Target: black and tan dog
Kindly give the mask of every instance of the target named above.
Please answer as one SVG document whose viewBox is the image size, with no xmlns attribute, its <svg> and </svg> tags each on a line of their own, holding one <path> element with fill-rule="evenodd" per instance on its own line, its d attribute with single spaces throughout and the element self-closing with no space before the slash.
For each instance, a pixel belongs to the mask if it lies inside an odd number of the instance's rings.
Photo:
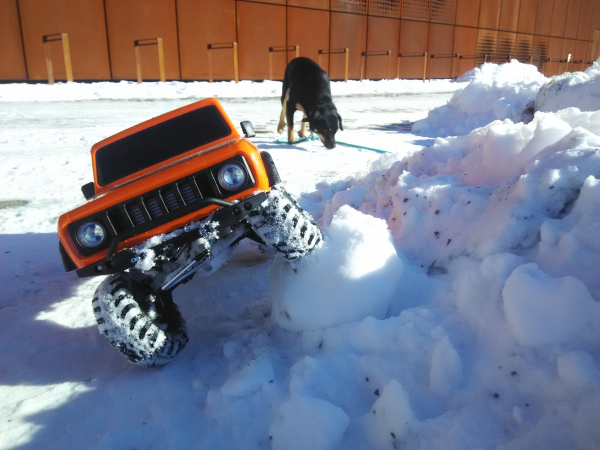
<svg viewBox="0 0 600 450">
<path fill-rule="evenodd" d="M 278 130 L 281 135 L 285 126 L 284 119 L 287 120 L 288 130 L 288 143 L 295 141 L 293 117 L 296 110 L 304 111 L 299 137 L 306 137 L 306 123 L 308 123 L 311 131 L 317 134 L 326 148 L 331 149 L 336 146 L 335 135 L 338 129 L 343 130 L 341 118 L 332 100 L 329 77 L 325 71 L 315 62 L 308 58 L 300 57 L 294 59 L 287 65 L 283 82 L 282 100 L 282 108 Z"/>
</svg>

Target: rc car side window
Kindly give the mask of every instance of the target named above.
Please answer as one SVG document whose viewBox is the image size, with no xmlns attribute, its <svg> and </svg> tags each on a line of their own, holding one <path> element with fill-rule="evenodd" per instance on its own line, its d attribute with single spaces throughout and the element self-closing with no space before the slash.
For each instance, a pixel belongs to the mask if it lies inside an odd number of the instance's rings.
<svg viewBox="0 0 600 450">
<path fill-rule="evenodd" d="M 214 106 L 208 106 L 187 113 L 133 134 L 103 147 L 96 152 L 96 167 L 99 186 L 103 186 L 132 174 L 198 147 L 230 135 L 231 131 L 227 124 Z"/>
</svg>

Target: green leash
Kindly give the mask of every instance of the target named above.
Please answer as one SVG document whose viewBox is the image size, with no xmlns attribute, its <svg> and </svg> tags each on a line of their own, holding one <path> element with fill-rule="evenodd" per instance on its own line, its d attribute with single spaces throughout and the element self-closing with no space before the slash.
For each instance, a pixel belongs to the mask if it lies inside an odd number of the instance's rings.
<svg viewBox="0 0 600 450">
<path fill-rule="evenodd" d="M 371 151 L 381 154 L 389 153 L 389 151 L 377 149 L 360 145 L 357 145 L 337 140 L 336 139 L 336 143 L 343 146 L 360 149 Z M 317 140 L 319 138 L 312 134 L 308 137 L 300 138 L 295 140 L 292 144 L 293 144 Z M 285 138 L 280 138 L 276 140 L 277 143 L 288 144 L 288 140 Z"/>
</svg>

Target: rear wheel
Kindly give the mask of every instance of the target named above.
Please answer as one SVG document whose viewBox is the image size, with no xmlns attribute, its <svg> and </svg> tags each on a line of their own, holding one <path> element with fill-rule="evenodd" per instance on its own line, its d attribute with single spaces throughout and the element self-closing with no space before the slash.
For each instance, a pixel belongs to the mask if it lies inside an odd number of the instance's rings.
<svg viewBox="0 0 600 450">
<path fill-rule="evenodd" d="M 112 346 L 121 352 L 134 364 L 148 367 L 167 363 L 182 350 L 188 341 L 184 320 L 173 300 L 170 292 L 153 293 L 150 284 L 151 278 L 133 270 L 109 276 L 97 288 L 92 304 L 99 331 L 108 338 Z"/>
<path fill-rule="evenodd" d="M 266 244 L 280 252 L 289 260 L 295 260 L 306 255 L 319 245 L 322 239 L 320 230 L 310 215 L 300 207 L 296 201 L 279 185 L 275 185 L 267 195 L 267 202 L 263 204 L 261 209 L 251 213 L 248 219 L 254 231 Z"/>
</svg>

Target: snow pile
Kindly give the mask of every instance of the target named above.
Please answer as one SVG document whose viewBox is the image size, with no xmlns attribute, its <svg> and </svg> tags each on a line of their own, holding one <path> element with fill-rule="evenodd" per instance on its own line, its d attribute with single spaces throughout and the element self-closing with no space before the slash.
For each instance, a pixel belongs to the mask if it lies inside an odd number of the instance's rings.
<svg viewBox="0 0 600 450">
<path fill-rule="evenodd" d="M 397 255 L 385 222 L 359 212 L 345 205 L 336 214 L 330 226 L 324 230 L 324 243 L 296 265 L 290 266 L 280 256 L 270 270 L 270 288 L 273 301 L 273 318 L 282 327 L 292 330 L 307 330 L 329 327 L 360 320 L 371 315 L 381 319 L 385 316 L 395 290 L 398 278 L 402 275 L 402 263 Z"/>
<path fill-rule="evenodd" d="M 191 81 L 146 82 L 140 83 L 125 80 L 118 82 L 98 82 L 88 83 L 70 82 L 48 85 L 44 83 L 36 84 L 16 83 L 0 84 L 0 102 L 20 102 L 102 100 L 140 100 L 183 99 L 198 100 L 210 97 L 227 98 L 273 98 L 281 96 L 282 82 L 265 80 L 260 82 L 245 80 L 239 82 L 227 81 L 211 83 L 204 81 Z M 416 80 L 404 80 L 397 79 L 376 81 L 368 80 L 361 81 L 351 80 L 347 82 L 335 81 L 331 83 L 333 97 L 357 95 L 421 93 L 432 91 L 439 93 L 453 92 L 460 86 L 450 80 L 433 80 L 427 83 Z"/>
<path fill-rule="evenodd" d="M 538 92 L 535 103 L 535 107 L 537 111 L 555 112 L 568 107 L 576 107 L 582 111 L 594 111 L 598 110 L 600 101 L 600 66 L 599 62 L 594 62 L 594 64 L 583 72 L 567 73 L 561 75 L 553 78 L 550 83 L 543 86 Z"/>
<path fill-rule="evenodd" d="M 359 366 L 368 360 L 377 374 L 378 388 L 397 381 L 398 398 L 393 402 L 407 412 L 383 427 L 369 420 L 355 434 L 376 449 L 400 443 L 436 448 L 494 447 L 502 444 L 511 447 L 593 447 L 600 437 L 595 423 L 600 402 L 599 364 L 600 346 L 600 280 L 597 275 L 600 262 L 600 111 L 586 111 L 587 100 L 569 102 L 569 108 L 554 112 L 537 112 L 530 123 L 513 123 L 519 108 L 533 99 L 544 79 L 534 74 L 522 83 L 513 82 L 505 70 L 530 70 L 515 62 L 495 68 L 484 66 L 468 87 L 454 96 L 444 113 L 432 121 L 436 133 L 456 129 L 456 117 L 469 118 L 464 136 L 437 137 L 433 145 L 409 156 L 385 155 L 373 164 L 369 173 L 334 184 L 321 184 L 314 196 L 321 199 L 323 208 L 319 223 L 326 225 L 348 206 L 386 221 L 404 265 L 404 276 L 387 312 L 393 315 L 382 321 L 375 318 L 303 336 L 307 342 L 319 341 L 319 347 L 340 356 L 341 349 L 354 349 Z M 382 353 L 392 351 L 399 362 L 393 370 L 381 361 Z M 593 97 L 596 87 L 592 80 L 583 84 L 580 98 Z M 581 73 L 563 77 L 565 86 L 580 86 Z M 468 101 L 490 94 L 480 107 Z M 499 114 L 500 105 L 510 105 L 510 114 Z M 572 402 L 573 410 L 556 405 L 562 401 Z M 410 423 L 410 433 L 396 427 Z M 469 131 L 480 120 L 485 126 Z"/>
<path fill-rule="evenodd" d="M 513 59 L 510 63 L 500 65 L 487 63 L 468 72 L 459 79 L 459 81 L 469 81 L 468 85 L 457 91 L 447 105 L 432 110 L 426 119 L 417 121 L 413 126 L 413 132 L 422 133 L 437 136 L 464 135 L 475 129 L 486 125 L 495 120 L 511 119 L 516 122 L 520 120 L 521 116 L 527 105 L 535 100 L 537 92 L 547 80 L 533 65 L 523 64 Z"/>
</svg>

